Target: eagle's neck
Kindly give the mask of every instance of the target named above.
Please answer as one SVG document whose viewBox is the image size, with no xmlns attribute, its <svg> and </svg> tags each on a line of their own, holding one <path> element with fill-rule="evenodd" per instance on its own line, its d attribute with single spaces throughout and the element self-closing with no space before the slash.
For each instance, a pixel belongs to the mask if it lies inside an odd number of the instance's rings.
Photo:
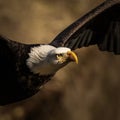
<svg viewBox="0 0 120 120">
<path fill-rule="evenodd" d="M 55 47 L 48 45 L 42 45 L 38 46 L 31 48 L 29 55 L 29 58 L 27 59 L 27 63 L 26 61 L 28 68 L 29 66 L 30 71 L 34 73 L 35 74 L 44 75 L 48 75 L 53 74 L 57 71 L 56 68 L 55 68 L 49 64 L 49 63 L 46 58 L 47 58 L 48 53 L 52 50 L 56 49 Z"/>
</svg>

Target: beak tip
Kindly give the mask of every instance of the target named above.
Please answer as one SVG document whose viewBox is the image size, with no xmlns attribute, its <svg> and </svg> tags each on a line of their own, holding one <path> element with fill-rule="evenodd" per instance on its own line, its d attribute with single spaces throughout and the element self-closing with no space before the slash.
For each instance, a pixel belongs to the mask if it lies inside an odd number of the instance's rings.
<svg viewBox="0 0 120 120">
<path fill-rule="evenodd" d="M 77 65 L 78 63 L 78 58 L 76 54 L 72 51 L 69 51 L 68 54 L 71 60 L 75 62 Z"/>
<path fill-rule="evenodd" d="M 78 64 L 78 61 L 76 61 L 76 64 Z"/>
</svg>

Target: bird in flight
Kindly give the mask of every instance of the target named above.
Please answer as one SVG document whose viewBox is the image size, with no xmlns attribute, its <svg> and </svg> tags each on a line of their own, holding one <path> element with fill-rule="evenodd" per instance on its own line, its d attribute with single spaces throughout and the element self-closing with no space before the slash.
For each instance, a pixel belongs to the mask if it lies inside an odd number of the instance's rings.
<svg viewBox="0 0 120 120">
<path fill-rule="evenodd" d="M 75 49 L 92 45 L 98 45 L 99 50 L 112 52 L 116 55 L 120 55 L 120 0 L 106 0 L 95 8 L 90 11 L 80 18 L 74 22 L 59 34 L 55 38 L 55 39 L 48 44 L 28 44 L 17 42 L 3 36 L 0 36 L 0 73 L 1 77 L 0 82 L 0 105 L 5 105 L 17 102 L 23 100 L 32 96 L 40 90 L 40 87 L 52 78 L 58 70 L 65 66 L 72 61 L 78 63 L 78 58 L 74 51 Z"/>
</svg>

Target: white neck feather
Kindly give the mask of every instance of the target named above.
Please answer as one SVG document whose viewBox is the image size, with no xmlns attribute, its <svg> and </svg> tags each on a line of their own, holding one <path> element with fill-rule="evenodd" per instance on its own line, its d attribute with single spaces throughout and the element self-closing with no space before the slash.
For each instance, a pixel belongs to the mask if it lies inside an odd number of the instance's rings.
<svg viewBox="0 0 120 120">
<path fill-rule="evenodd" d="M 51 74 L 55 74 L 53 73 L 57 71 L 53 68 L 52 70 L 51 67 L 53 66 L 48 65 L 50 64 L 46 62 L 49 62 L 45 60 L 45 59 L 50 51 L 56 49 L 55 47 L 48 45 L 42 45 L 35 47 L 31 48 L 31 50 L 29 54 L 29 57 L 26 62 L 27 65 L 31 71 L 32 72 L 36 74 L 36 73 L 42 75 Z"/>
</svg>

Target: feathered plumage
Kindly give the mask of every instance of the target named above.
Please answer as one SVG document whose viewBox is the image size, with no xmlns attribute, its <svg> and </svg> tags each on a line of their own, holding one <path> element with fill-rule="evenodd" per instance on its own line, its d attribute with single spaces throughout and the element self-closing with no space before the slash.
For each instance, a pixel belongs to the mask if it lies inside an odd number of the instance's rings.
<svg viewBox="0 0 120 120">
<path fill-rule="evenodd" d="M 99 49 L 103 51 L 108 51 L 112 52 L 116 54 L 120 54 L 120 0 L 107 0 L 93 10 L 92 10 L 69 26 L 56 37 L 50 44 L 45 46 L 45 52 L 41 48 L 40 44 L 26 44 L 20 43 L 13 41 L 1 36 L 0 39 L 0 74 L 2 79 L 0 81 L 0 104 L 3 105 L 16 102 L 30 97 L 39 91 L 39 87 L 49 80 L 50 80 L 57 70 L 69 63 L 72 60 L 77 62 L 78 61 L 76 55 L 70 50 L 75 50 L 75 49 L 91 45 L 98 45 Z M 47 73 L 45 75 L 45 71 L 46 69 Z"/>
<path fill-rule="evenodd" d="M 74 49 L 97 44 L 100 49 L 100 50 L 113 52 L 116 54 L 120 54 L 120 0 L 107 0 L 94 9 L 87 13 L 87 14 L 80 18 L 68 27 L 57 36 L 51 43 L 52 45 L 57 46 L 64 46 Z"/>
<path fill-rule="evenodd" d="M 21 100 L 26 98 L 29 97 L 34 94 L 39 90 L 39 86 L 40 86 L 44 83 L 49 80 L 49 78 L 53 75 L 40 76 L 37 74 L 33 74 L 29 69 L 26 64 L 26 60 L 29 58 L 28 53 L 30 52 L 30 48 L 38 45 L 27 45 L 19 43 L 0 37 L 0 73 L 1 77 L 0 84 L 0 104 L 7 104 L 12 102 Z"/>
</svg>

